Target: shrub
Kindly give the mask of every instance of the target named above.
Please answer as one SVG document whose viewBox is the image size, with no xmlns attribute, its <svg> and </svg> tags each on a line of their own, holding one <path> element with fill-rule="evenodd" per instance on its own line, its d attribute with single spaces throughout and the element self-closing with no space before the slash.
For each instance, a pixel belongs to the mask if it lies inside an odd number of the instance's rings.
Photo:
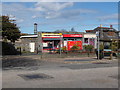
<svg viewBox="0 0 120 90">
<path fill-rule="evenodd" d="M 72 46 L 71 50 L 75 51 L 73 50 L 79 50 L 81 48 L 79 46 L 75 45 L 73 46 Z"/>
<path fill-rule="evenodd" d="M 15 55 L 20 53 L 15 49 L 14 45 L 10 44 L 12 43 L 2 42 L 2 55 Z"/>
<path fill-rule="evenodd" d="M 92 45 L 84 45 L 84 49 L 87 51 L 88 57 L 90 56 L 90 52 L 93 50 L 94 46 Z"/>
<path fill-rule="evenodd" d="M 84 45 L 84 49 L 87 51 L 91 52 L 93 50 L 94 46 L 92 45 Z"/>
<path fill-rule="evenodd" d="M 103 50 L 104 49 L 104 45 L 102 44 L 100 44 L 100 50 Z"/>
<path fill-rule="evenodd" d="M 63 51 L 67 50 L 67 47 L 65 46 L 63 47 L 62 48 Z"/>
</svg>

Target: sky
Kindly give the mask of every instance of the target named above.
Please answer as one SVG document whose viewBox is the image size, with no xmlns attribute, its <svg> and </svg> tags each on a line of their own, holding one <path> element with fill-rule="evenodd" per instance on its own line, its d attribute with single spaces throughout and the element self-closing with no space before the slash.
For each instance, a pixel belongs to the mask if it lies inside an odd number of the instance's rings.
<svg viewBox="0 0 120 90">
<path fill-rule="evenodd" d="M 118 2 L 8 2 L 6 1 L 6 2 L 2 2 L 2 15 L 8 15 L 12 18 L 10 19 L 16 19 L 17 26 L 21 28 L 20 29 L 22 33 L 26 33 L 33 34 L 34 32 L 34 23 L 37 23 L 38 29 L 38 31 L 45 31 L 52 32 L 52 31 L 64 29 L 69 31 L 72 27 L 73 29 L 79 32 L 83 32 L 86 30 L 91 30 L 97 27 L 101 24 L 105 27 L 109 27 L 111 23 L 112 24 L 114 28 L 118 30 Z M 20 0 L 22 1 L 24 0 Z"/>
</svg>

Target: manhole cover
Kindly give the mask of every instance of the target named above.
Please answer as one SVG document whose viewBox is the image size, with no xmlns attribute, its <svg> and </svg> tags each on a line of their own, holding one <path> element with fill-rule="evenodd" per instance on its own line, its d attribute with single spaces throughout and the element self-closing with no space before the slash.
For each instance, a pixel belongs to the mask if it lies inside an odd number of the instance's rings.
<svg viewBox="0 0 120 90">
<path fill-rule="evenodd" d="M 17 76 L 19 76 L 26 80 L 41 79 L 49 79 L 54 77 L 41 73 L 39 74 L 21 74 Z"/>
<path fill-rule="evenodd" d="M 97 62 L 95 63 L 92 64 L 108 64 L 110 63 L 102 62 Z"/>
</svg>

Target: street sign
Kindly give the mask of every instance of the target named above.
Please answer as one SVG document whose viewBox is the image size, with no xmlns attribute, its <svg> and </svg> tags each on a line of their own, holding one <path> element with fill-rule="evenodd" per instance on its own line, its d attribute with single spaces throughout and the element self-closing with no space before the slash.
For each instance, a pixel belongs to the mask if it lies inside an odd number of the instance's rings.
<svg viewBox="0 0 120 90">
<path fill-rule="evenodd" d="M 97 30 L 96 35 L 97 36 L 99 36 L 99 32 Z"/>
</svg>

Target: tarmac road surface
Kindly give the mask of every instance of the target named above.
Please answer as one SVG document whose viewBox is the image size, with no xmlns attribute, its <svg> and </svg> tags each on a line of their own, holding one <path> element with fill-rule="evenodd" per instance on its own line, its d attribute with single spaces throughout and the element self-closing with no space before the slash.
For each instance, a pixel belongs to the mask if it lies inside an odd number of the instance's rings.
<svg viewBox="0 0 120 90">
<path fill-rule="evenodd" d="M 101 63 L 96 62 L 92 63 L 77 63 L 69 64 L 71 63 L 66 64 L 60 63 L 41 63 L 44 65 L 38 65 L 34 64 L 37 66 L 19 67 L 14 67 L 10 68 L 8 67 L 3 69 L 2 74 L 3 78 L 2 79 L 2 87 L 5 88 L 118 88 L 118 64 L 116 60 L 114 61 L 113 61 Z"/>
</svg>

